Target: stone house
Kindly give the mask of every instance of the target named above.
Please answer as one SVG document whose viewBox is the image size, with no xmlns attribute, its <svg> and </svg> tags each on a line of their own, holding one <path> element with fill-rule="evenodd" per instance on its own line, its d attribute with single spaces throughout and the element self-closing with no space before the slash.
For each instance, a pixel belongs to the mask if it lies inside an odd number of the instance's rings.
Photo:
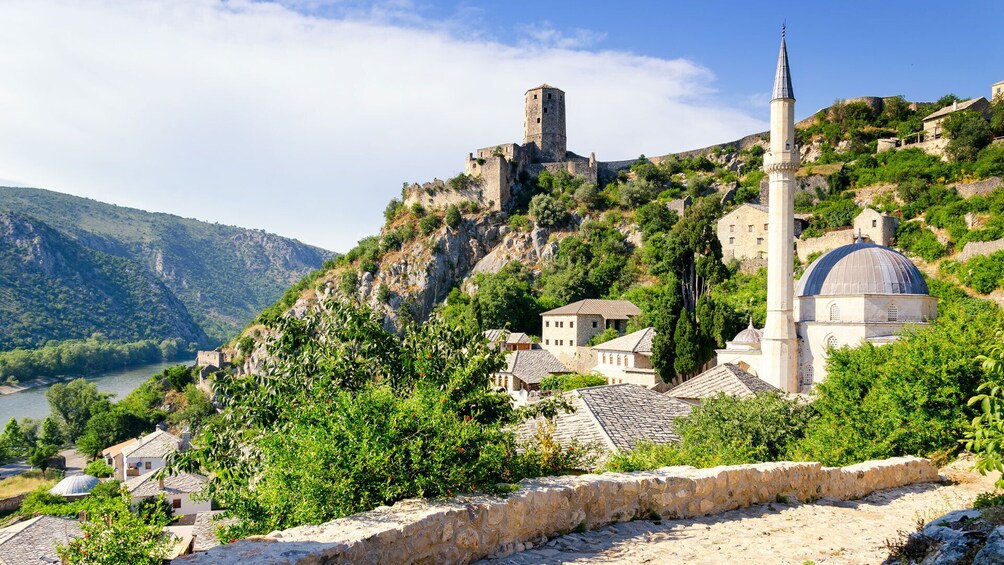
<svg viewBox="0 0 1004 565">
<path fill-rule="evenodd" d="M 999 97 L 1004 97 L 1004 81 L 1000 81 L 992 85 L 992 100 L 996 100 Z"/>
<path fill-rule="evenodd" d="M 723 260 L 727 262 L 733 259 L 741 261 L 767 258 L 768 208 L 763 205 L 746 203 L 739 206 L 717 221 L 717 234 L 722 246 Z M 794 222 L 794 234 L 796 238 L 800 236 L 802 230 L 807 224 L 807 220 L 803 217 L 795 217 Z"/>
<path fill-rule="evenodd" d="M 129 493 L 134 504 L 148 498 L 154 498 L 163 493 L 175 516 L 194 514 L 211 510 L 211 501 L 192 500 L 191 494 L 200 492 L 207 483 L 207 478 L 201 475 L 192 473 L 183 473 L 160 476 L 160 471 L 149 471 L 139 476 L 128 479 L 123 485 Z"/>
<path fill-rule="evenodd" d="M 218 350 L 206 351 L 197 351 L 196 366 L 214 369 L 223 368 L 229 364 L 231 360 L 227 354 L 222 351 L 217 349 Z"/>
<path fill-rule="evenodd" d="M 501 329 L 484 330 L 483 334 L 493 348 L 508 352 L 533 349 L 535 344 L 527 334 L 522 332 L 511 332 Z"/>
<path fill-rule="evenodd" d="M 179 437 L 162 430 L 157 430 L 121 448 L 121 467 L 115 467 L 115 478 L 125 482 L 129 477 L 136 477 L 149 471 L 165 468 L 168 455 L 176 451 L 188 449 L 190 438 L 186 432 Z"/>
<path fill-rule="evenodd" d="M 621 334 L 626 331 L 628 320 L 641 314 L 641 310 L 629 301 L 619 300 L 586 299 L 542 313 L 542 347 L 557 356 L 574 356 L 578 347 L 585 347 L 592 337 L 611 327 Z"/>
<path fill-rule="evenodd" d="M 504 369 L 493 376 L 495 385 L 504 388 L 511 393 L 527 393 L 540 390 L 540 383 L 543 378 L 551 375 L 566 374 L 570 372 L 555 356 L 545 349 L 515 350 L 505 355 L 506 365 Z"/>
<path fill-rule="evenodd" d="M 124 481 L 126 474 L 124 462 L 122 453 L 124 449 L 139 441 L 138 438 L 131 438 L 113 446 L 107 448 L 102 451 L 102 456 L 107 464 L 113 468 L 113 478 Z"/>
<path fill-rule="evenodd" d="M 84 534 L 77 520 L 42 515 L 0 529 L 0 563 L 15 565 L 34 563 L 63 563 L 56 550 L 59 545 L 66 545 L 72 540 Z"/>
<path fill-rule="evenodd" d="M 896 217 L 881 213 L 871 208 L 864 208 L 853 221 L 854 233 L 874 243 L 884 246 L 890 246 L 895 239 L 899 221 Z"/>
<path fill-rule="evenodd" d="M 780 390 L 731 363 L 725 363 L 716 366 L 696 376 L 669 390 L 664 394 L 690 404 L 697 405 L 703 400 L 720 394 L 724 394 L 744 398 L 749 397 L 761 392 L 780 392 Z"/>
<path fill-rule="evenodd" d="M 675 419 L 691 414 L 691 405 L 647 388 L 628 384 L 616 384 L 577 389 L 564 394 L 576 409 L 572 414 L 560 411 L 554 420 L 555 428 L 552 436 L 564 446 L 574 441 L 604 453 L 631 449 L 639 442 L 662 444 L 678 443 L 680 439 L 673 426 Z M 520 436 L 531 438 L 542 421 L 525 422 L 520 430 Z"/>
<path fill-rule="evenodd" d="M 990 106 L 989 102 L 986 98 L 980 97 L 960 102 L 956 101 L 951 105 L 945 107 L 938 110 L 924 118 L 923 123 L 924 141 L 929 141 L 941 138 L 943 136 L 942 123 L 949 116 L 957 112 L 966 110 L 980 113 L 986 117 L 988 115 Z"/>
<path fill-rule="evenodd" d="M 655 334 L 654 328 L 649 327 L 592 347 L 596 353 L 597 363 L 592 370 L 607 379 L 607 384 L 620 384 L 625 383 L 650 387 L 658 384 L 662 381 L 651 363 L 652 349 L 652 340 Z"/>
</svg>

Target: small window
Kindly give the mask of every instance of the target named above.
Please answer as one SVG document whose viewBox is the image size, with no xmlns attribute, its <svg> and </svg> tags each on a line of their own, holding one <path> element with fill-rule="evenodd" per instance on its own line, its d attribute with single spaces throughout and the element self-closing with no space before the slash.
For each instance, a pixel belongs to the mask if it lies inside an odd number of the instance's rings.
<svg viewBox="0 0 1004 565">
<path fill-rule="evenodd" d="M 890 304 L 887 309 L 887 321 L 892 322 L 898 321 L 898 307 L 894 304 Z"/>
<path fill-rule="evenodd" d="M 543 109 L 543 113 L 547 113 L 547 109 L 548 111 L 547 107 L 544 107 Z"/>
<path fill-rule="evenodd" d="M 735 238 L 733 237 L 729 237 L 728 243 L 731 245 L 734 245 L 735 241 Z"/>
<path fill-rule="evenodd" d="M 826 345 L 828 349 L 836 349 L 838 346 L 838 342 L 836 337 L 831 335 L 832 336 L 829 336 L 826 342 Z"/>
<path fill-rule="evenodd" d="M 758 237 L 757 240 L 757 245 L 763 245 L 764 241 L 764 238 L 762 237 Z"/>
<path fill-rule="evenodd" d="M 829 321 L 840 321 L 841 317 L 839 305 L 835 304 L 831 304 L 829 310 Z"/>
<path fill-rule="evenodd" d="M 786 142 L 785 145 L 785 150 L 790 150 L 790 142 Z"/>
<path fill-rule="evenodd" d="M 872 219 L 872 227 L 875 228 L 877 227 L 877 220 Z"/>
<path fill-rule="evenodd" d="M 764 223 L 764 228 L 763 228 L 766 232 L 769 228 L 768 229 L 769 224 L 768 223 Z"/>
<path fill-rule="evenodd" d="M 550 341 L 549 339 L 545 339 L 545 345 L 550 345 Z"/>
<path fill-rule="evenodd" d="M 754 225 L 748 225 L 748 232 L 751 233 L 754 231 Z"/>
<path fill-rule="evenodd" d="M 734 233 L 735 229 L 735 225 L 730 225 L 729 228 L 730 233 Z"/>
<path fill-rule="evenodd" d="M 146 463 L 145 461 L 145 468 L 146 470 L 150 470 L 152 468 L 151 466 L 151 462 L 147 461 Z"/>
<path fill-rule="evenodd" d="M 535 93 L 533 96 L 533 100 L 534 99 L 536 100 L 538 97 L 537 93 L 536 95 Z"/>
<path fill-rule="evenodd" d="M 545 327 L 550 327 L 549 322 L 550 321 L 545 321 Z"/>
<path fill-rule="evenodd" d="M 172 508 L 175 509 L 180 509 L 181 507 L 181 498 L 177 498 L 172 500 Z"/>
<path fill-rule="evenodd" d="M 570 340 L 570 346 L 573 346 L 574 348 L 575 342 L 574 340 Z"/>
<path fill-rule="evenodd" d="M 595 328 L 597 328 L 597 322 L 595 321 L 592 322 L 592 327 Z"/>
<path fill-rule="evenodd" d="M 541 123 L 541 119 L 539 117 L 537 118 L 536 119 L 536 123 Z"/>
<path fill-rule="evenodd" d="M 574 328 L 574 321 L 570 321 L 569 324 L 569 326 L 570 328 Z"/>
<path fill-rule="evenodd" d="M 552 94 L 550 93 L 548 93 L 547 98 L 550 99 L 552 98 Z"/>
<path fill-rule="evenodd" d="M 800 385 L 805 386 L 811 386 L 813 382 L 813 366 L 808 366 L 803 369 Z"/>
</svg>

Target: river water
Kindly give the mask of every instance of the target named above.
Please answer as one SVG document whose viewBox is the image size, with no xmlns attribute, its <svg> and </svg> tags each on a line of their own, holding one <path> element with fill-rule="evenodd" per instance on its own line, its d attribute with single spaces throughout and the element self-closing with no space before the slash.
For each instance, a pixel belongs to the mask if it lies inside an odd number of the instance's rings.
<svg viewBox="0 0 1004 565">
<path fill-rule="evenodd" d="M 94 382 L 100 392 L 111 393 L 115 395 L 112 400 L 120 400 L 154 374 L 162 372 L 167 367 L 180 364 L 190 366 L 194 364 L 194 358 L 132 367 L 125 370 L 108 372 L 86 377 L 88 381 Z M 49 415 L 50 409 L 45 394 L 50 386 L 46 386 L 0 396 L 0 430 L 12 417 L 16 418 L 29 417 L 41 419 Z"/>
</svg>

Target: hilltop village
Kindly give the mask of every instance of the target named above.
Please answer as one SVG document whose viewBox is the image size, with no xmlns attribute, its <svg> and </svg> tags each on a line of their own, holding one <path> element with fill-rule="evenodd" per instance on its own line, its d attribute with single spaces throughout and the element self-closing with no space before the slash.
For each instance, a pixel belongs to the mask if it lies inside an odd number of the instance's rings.
<svg viewBox="0 0 1004 565">
<path fill-rule="evenodd" d="M 900 97 L 848 99 L 796 123 L 794 83 L 783 31 L 770 101 L 770 131 L 688 153 L 603 162 L 568 151 L 565 92 L 547 83 L 524 92 L 524 140 L 476 149 L 455 178 L 408 185 L 387 205 L 382 231 L 302 280 L 225 347 L 198 353 L 194 368 L 170 368 L 115 404 L 77 380 L 72 389 L 89 407 L 22 428 L 12 419 L 0 437 L 0 453 L 29 458 L 42 471 L 38 488 L 0 501 L 11 522 L 0 530 L 0 562 L 79 560 L 113 538 L 121 560 L 177 558 L 179 563 L 367 562 L 469 562 L 509 558 L 534 549 L 549 558 L 578 547 L 586 531 L 643 521 L 655 528 L 749 508 L 766 515 L 821 499 L 883 505 L 894 488 L 965 493 L 964 508 L 990 479 L 940 485 L 938 465 L 956 458 L 962 441 L 988 469 L 995 460 L 993 416 L 1004 399 L 982 387 L 1004 380 L 1004 349 L 992 331 L 1004 325 L 1004 166 L 1004 81 L 992 85 L 991 97 L 912 104 Z M 891 559 L 982 555 L 986 563 L 1004 561 L 1004 529 L 979 512 L 927 525 L 919 536 L 880 547 Z M 92 459 L 82 472 L 48 482 L 56 446 L 71 442 Z M 999 509 L 1004 501 L 991 491 L 979 502 Z"/>
</svg>

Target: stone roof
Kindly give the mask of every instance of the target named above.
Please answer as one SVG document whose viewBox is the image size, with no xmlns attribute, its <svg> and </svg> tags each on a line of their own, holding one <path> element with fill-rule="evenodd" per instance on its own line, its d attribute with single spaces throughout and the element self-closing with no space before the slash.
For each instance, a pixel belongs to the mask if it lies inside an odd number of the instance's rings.
<svg viewBox="0 0 1004 565">
<path fill-rule="evenodd" d="M 151 497 L 156 496 L 162 492 L 166 494 L 190 494 L 201 491 L 208 479 L 202 475 L 191 473 L 181 473 L 173 475 L 163 475 L 163 489 L 160 485 L 160 480 L 156 476 L 163 470 L 154 470 L 126 481 L 124 485 L 128 492 L 135 497 Z"/>
<path fill-rule="evenodd" d="M 100 483 L 96 477 L 84 474 L 78 474 L 65 477 L 49 490 L 49 493 L 68 497 L 77 496 L 81 496 L 89 494 L 92 489 Z"/>
<path fill-rule="evenodd" d="M 561 91 L 561 89 L 550 85 L 546 83 L 544 83 L 536 87 L 528 89 L 526 92 L 530 92 L 535 90 L 548 89 L 557 90 Z"/>
<path fill-rule="evenodd" d="M 981 97 L 964 100 L 944 107 L 934 112 L 923 119 L 924 122 L 926 122 L 944 117 L 955 112 L 965 110 L 978 103 L 981 101 L 987 102 L 985 98 Z"/>
<path fill-rule="evenodd" d="M 872 243 L 856 242 L 833 250 L 821 256 L 808 267 L 798 283 L 795 296 L 830 296 L 872 294 L 912 294 L 925 295 L 929 294 L 925 279 L 916 266 L 904 255 L 890 248 Z"/>
<path fill-rule="evenodd" d="M 489 330 L 485 330 L 483 333 L 486 339 L 493 344 L 501 341 L 502 337 L 505 336 L 505 344 L 518 344 L 533 343 L 529 336 L 525 333 L 521 332 L 509 332 L 508 330 L 500 329 L 493 329 Z"/>
<path fill-rule="evenodd" d="M 593 346 L 593 349 L 599 350 L 637 353 L 648 356 L 652 355 L 652 340 L 655 334 L 655 328 L 649 327 L 624 336 Z"/>
<path fill-rule="evenodd" d="M 122 452 L 125 457 L 136 458 L 163 458 L 179 449 L 181 445 L 181 439 L 174 435 L 162 430 L 157 430 L 145 436 L 144 436 L 134 443 L 124 448 Z"/>
<path fill-rule="evenodd" d="M 537 384 L 546 376 L 557 373 L 569 373 L 568 369 L 552 354 L 548 351 L 543 349 L 531 349 L 514 351 L 506 354 L 505 357 L 507 366 L 505 372 L 513 375 L 528 384 Z"/>
<path fill-rule="evenodd" d="M 739 332 L 731 341 L 732 343 L 749 344 L 759 343 L 762 341 L 763 331 L 754 327 L 751 317 L 750 319 L 748 327 Z"/>
<path fill-rule="evenodd" d="M 127 447 L 138 441 L 138 438 L 132 438 L 107 448 L 102 451 L 102 455 L 106 457 L 111 457 L 113 458 L 117 456 Z"/>
<path fill-rule="evenodd" d="M 726 363 L 712 368 L 690 379 L 668 391 L 665 395 L 675 398 L 683 398 L 693 400 L 703 399 L 722 393 L 742 398 L 752 396 L 760 392 L 781 392 L 777 388 L 749 373 L 730 363 Z"/>
<path fill-rule="evenodd" d="M 772 100 L 781 99 L 794 99 L 794 93 L 791 80 L 790 71 L 786 49 L 785 34 L 784 28 L 782 28 L 782 35 L 780 48 L 773 91 Z"/>
<path fill-rule="evenodd" d="M 192 551 L 207 551 L 213 547 L 222 545 L 216 536 L 217 529 L 222 526 L 233 524 L 236 520 L 232 518 L 228 519 L 213 519 L 224 511 L 217 510 L 215 511 L 198 512 L 195 516 L 192 532 L 194 536 L 194 541 Z"/>
<path fill-rule="evenodd" d="M 47 516 L 40 516 L 0 530 L 0 565 L 37 565 L 41 563 L 61 563 L 60 559 L 56 551 L 57 546 L 66 544 L 72 539 L 83 534 L 78 521 L 63 518 Z"/>
<path fill-rule="evenodd" d="M 585 299 L 542 313 L 541 316 L 562 315 L 599 315 L 606 319 L 627 319 L 641 314 L 641 310 L 630 301 L 622 300 Z"/>
<path fill-rule="evenodd" d="M 631 449 L 637 442 L 649 442 L 662 444 L 679 442 L 680 438 L 673 429 L 673 422 L 676 418 L 688 415 L 691 410 L 691 406 L 674 398 L 658 393 L 645 387 L 629 384 L 618 384 L 584 388 L 574 391 L 581 399 L 583 405 L 602 433 L 613 447 L 624 450 Z"/>
</svg>

